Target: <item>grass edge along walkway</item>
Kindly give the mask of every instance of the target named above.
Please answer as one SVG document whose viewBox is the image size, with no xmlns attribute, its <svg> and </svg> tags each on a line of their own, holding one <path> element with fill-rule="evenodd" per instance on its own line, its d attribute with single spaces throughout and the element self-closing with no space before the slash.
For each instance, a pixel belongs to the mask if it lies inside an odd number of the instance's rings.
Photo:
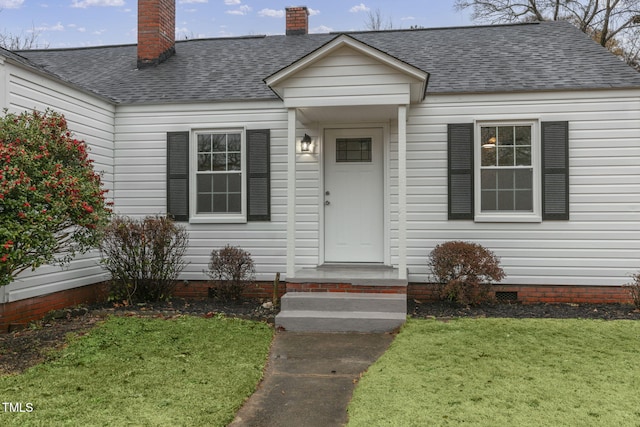
<svg viewBox="0 0 640 427">
<path fill-rule="evenodd" d="M 349 407 L 349 426 L 443 426 L 456 425 L 493 426 L 590 426 L 613 425 L 640 426 L 640 321 L 626 321 L 531 319 L 459 319 L 447 321 L 409 319 L 387 351 L 364 375 L 356 389 Z"/>
<path fill-rule="evenodd" d="M 210 319 L 187 316 L 181 316 L 170 320 L 130 317 L 112 317 L 93 329 L 84 337 L 72 339 L 65 349 L 52 355 L 52 360 L 36 366 L 19 375 L 0 377 L 0 394 L 4 402 L 31 404 L 33 411 L 20 413 L 0 411 L 0 424 L 25 426 L 36 425 L 103 426 L 120 425 L 152 426 L 171 425 L 179 426 L 196 425 L 222 426 L 232 421 L 235 414 L 246 398 L 252 394 L 262 376 L 274 330 L 268 324 L 218 316 Z"/>
</svg>

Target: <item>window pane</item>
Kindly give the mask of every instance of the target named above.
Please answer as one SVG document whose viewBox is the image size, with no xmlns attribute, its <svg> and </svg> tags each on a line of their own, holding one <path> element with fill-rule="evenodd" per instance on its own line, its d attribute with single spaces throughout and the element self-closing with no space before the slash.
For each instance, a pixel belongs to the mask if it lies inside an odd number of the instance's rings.
<svg viewBox="0 0 640 427">
<path fill-rule="evenodd" d="M 229 174 L 228 177 L 228 191 L 231 192 L 235 192 L 240 193 L 241 191 L 241 174 Z"/>
<path fill-rule="evenodd" d="M 498 189 L 504 190 L 507 189 L 514 189 L 514 170 L 499 170 L 498 173 Z"/>
<path fill-rule="evenodd" d="M 226 134 L 212 134 L 213 146 L 213 151 L 216 152 L 225 152 L 226 150 Z"/>
<path fill-rule="evenodd" d="M 515 209 L 522 211 L 533 211 L 533 207 L 532 192 L 531 190 L 521 190 L 515 192 Z"/>
<path fill-rule="evenodd" d="M 490 144 L 496 144 L 497 140 L 496 139 L 496 132 L 497 128 L 495 127 L 482 127 L 481 130 L 481 145 Z"/>
<path fill-rule="evenodd" d="M 502 147 L 498 146 L 498 166 L 514 166 L 514 153 L 513 148 L 508 146 L 506 147 Z"/>
<path fill-rule="evenodd" d="M 481 162 L 482 166 L 495 166 L 496 164 L 496 147 L 494 144 L 493 146 L 487 147 L 482 147 L 481 150 Z"/>
<path fill-rule="evenodd" d="M 212 170 L 215 171 L 226 171 L 227 161 L 227 155 L 225 154 L 216 154 L 214 155 L 213 156 L 213 166 Z"/>
<path fill-rule="evenodd" d="M 531 126 L 515 126 L 516 144 L 519 145 L 526 145 L 531 146 Z"/>
<path fill-rule="evenodd" d="M 211 170 L 211 155 L 209 154 L 199 154 L 198 157 L 198 170 L 201 171 L 207 171 Z"/>
<path fill-rule="evenodd" d="M 229 194 L 228 199 L 228 212 L 233 213 L 240 213 L 241 211 L 241 194 Z"/>
<path fill-rule="evenodd" d="M 197 192 L 198 194 L 203 193 L 210 193 L 213 191 L 212 188 L 212 180 L 213 176 L 211 175 L 200 174 L 198 175 L 197 176 Z"/>
<path fill-rule="evenodd" d="M 358 151 L 358 153 L 361 149 L 360 139 L 349 139 L 347 142 L 347 150 L 350 151 Z"/>
<path fill-rule="evenodd" d="M 226 213 L 227 211 L 227 195 L 225 194 L 214 194 L 213 197 L 213 212 L 216 213 Z"/>
<path fill-rule="evenodd" d="M 225 174 L 214 174 L 216 175 L 211 175 L 211 176 L 213 183 L 213 192 L 216 193 L 226 193 L 227 191 L 227 175 Z"/>
<path fill-rule="evenodd" d="M 511 126 L 507 127 L 499 127 L 498 130 L 498 144 L 501 145 L 513 145 L 514 141 L 513 134 L 514 130 L 515 129 Z"/>
<path fill-rule="evenodd" d="M 492 189 L 492 190 L 496 189 L 496 177 L 497 171 L 493 170 L 484 170 L 482 171 L 481 172 L 481 187 L 483 190 L 486 189 Z"/>
<path fill-rule="evenodd" d="M 227 134 L 228 151 L 233 152 L 240 152 L 241 150 L 241 141 L 240 134 Z"/>
<path fill-rule="evenodd" d="M 212 195 L 210 194 L 198 194 L 197 197 L 197 213 L 208 213 L 212 212 Z"/>
<path fill-rule="evenodd" d="M 515 171 L 515 188 L 520 189 L 532 189 L 532 174 L 533 176 L 532 170 L 526 170 L 520 169 Z"/>
<path fill-rule="evenodd" d="M 501 191 L 498 191 L 498 210 L 503 211 L 510 211 L 514 210 L 514 192 L 511 190 L 505 190 Z"/>
<path fill-rule="evenodd" d="M 211 135 L 209 134 L 199 134 L 198 137 L 198 151 L 201 152 L 210 152 L 211 150 Z"/>
<path fill-rule="evenodd" d="M 481 191 L 481 211 L 495 211 L 497 208 L 497 193 L 493 189 L 488 191 Z"/>
<path fill-rule="evenodd" d="M 241 170 L 241 156 L 238 152 L 238 154 L 229 154 L 228 157 L 227 170 Z"/>
<path fill-rule="evenodd" d="M 517 147 L 516 150 L 516 165 L 521 166 L 527 166 L 531 165 L 531 148 L 529 147 Z"/>
</svg>

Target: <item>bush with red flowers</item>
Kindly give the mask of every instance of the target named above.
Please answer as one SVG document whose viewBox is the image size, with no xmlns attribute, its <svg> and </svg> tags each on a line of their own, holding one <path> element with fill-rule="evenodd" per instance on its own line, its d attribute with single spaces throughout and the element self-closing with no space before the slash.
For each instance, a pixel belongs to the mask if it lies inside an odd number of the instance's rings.
<svg viewBox="0 0 640 427">
<path fill-rule="evenodd" d="M 17 274 L 29 268 L 33 269 L 44 264 L 69 262 L 75 254 L 84 252 L 98 246 L 101 238 L 101 229 L 109 222 L 110 210 L 105 202 L 105 194 L 99 174 L 94 171 L 85 143 L 74 138 L 68 128 L 64 116 L 53 111 L 10 114 L 5 110 L 0 120 L 0 286 L 10 284 Z"/>
</svg>

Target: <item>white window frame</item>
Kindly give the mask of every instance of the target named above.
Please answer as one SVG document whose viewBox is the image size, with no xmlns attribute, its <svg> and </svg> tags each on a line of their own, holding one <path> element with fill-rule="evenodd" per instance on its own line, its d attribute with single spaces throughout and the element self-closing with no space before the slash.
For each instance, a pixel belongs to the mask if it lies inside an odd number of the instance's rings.
<svg viewBox="0 0 640 427">
<path fill-rule="evenodd" d="M 190 138 L 189 193 L 190 223 L 247 223 L 247 211 L 246 202 L 247 198 L 246 177 L 247 172 L 245 128 L 204 128 L 202 129 L 192 129 Z M 229 134 L 234 133 L 240 134 L 241 146 L 241 213 L 197 213 L 197 183 L 198 161 L 198 135 L 203 134 Z"/>
<path fill-rule="evenodd" d="M 535 119 L 529 120 L 484 120 L 475 122 L 474 141 L 474 203 L 475 209 L 474 218 L 476 222 L 542 222 L 541 179 L 541 145 L 539 124 L 539 120 Z M 481 127 L 494 127 L 495 126 L 531 126 L 531 145 L 533 209 L 531 212 L 506 211 L 500 212 L 501 211 L 482 212 L 481 207 Z"/>
</svg>

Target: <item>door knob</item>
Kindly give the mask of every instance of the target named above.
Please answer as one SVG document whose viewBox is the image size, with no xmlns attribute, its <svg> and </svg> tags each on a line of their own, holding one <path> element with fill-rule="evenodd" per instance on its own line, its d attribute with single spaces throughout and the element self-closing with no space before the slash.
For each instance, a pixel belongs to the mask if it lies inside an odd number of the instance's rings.
<svg viewBox="0 0 640 427">
<path fill-rule="evenodd" d="M 330 195 L 330 192 L 329 191 L 325 191 L 325 195 L 328 196 Z"/>
<path fill-rule="evenodd" d="M 328 201 L 325 201 L 325 205 L 328 205 L 326 206 L 330 205 L 330 201 L 326 200 Z"/>
</svg>

